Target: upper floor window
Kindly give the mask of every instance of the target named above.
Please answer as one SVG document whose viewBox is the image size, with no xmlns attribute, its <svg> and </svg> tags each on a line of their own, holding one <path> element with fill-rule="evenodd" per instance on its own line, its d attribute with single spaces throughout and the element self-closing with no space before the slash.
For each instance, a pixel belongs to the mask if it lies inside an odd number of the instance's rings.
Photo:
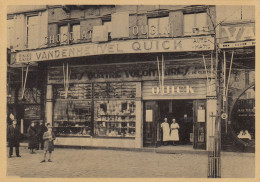
<svg viewBox="0 0 260 182">
<path fill-rule="evenodd" d="M 148 23 L 149 37 L 168 37 L 169 35 L 170 30 L 169 29 L 169 17 L 162 17 L 158 18 L 150 18 L 148 19 Z"/>
<path fill-rule="evenodd" d="M 208 32 L 207 19 L 207 14 L 205 13 L 196 13 L 194 14 L 185 14 L 184 17 L 184 35 L 204 34 Z"/>
<path fill-rule="evenodd" d="M 38 37 L 40 36 L 39 27 L 39 16 L 27 16 L 26 28 L 27 34 L 27 48 L 31 49 L 36 48 L 37 48 L 39 44 L 38 39 L 39 41 Z"/>
</svg>

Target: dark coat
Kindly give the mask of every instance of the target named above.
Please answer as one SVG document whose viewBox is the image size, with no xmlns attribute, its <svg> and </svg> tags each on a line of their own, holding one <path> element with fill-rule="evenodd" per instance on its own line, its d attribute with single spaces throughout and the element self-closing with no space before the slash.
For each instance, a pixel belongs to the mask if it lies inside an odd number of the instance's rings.
<svg viewBox="0 0 260 182">
<path fill-rule="evenodd" d="M 40 124 L 37 128 L 37 132 L 39 136 L 39 137 L 43 137 L 43 134 L 47 131 L 48 131 L 47 127 L 43 124 L 41 126 Z"/>
<path fill-rule="evenodd" d="M 38 138 L 37 131 L 36 127 L 29 126 L 28 130 L 27 131 L 29 142 L 28 147 L 29 149 L 33 149 L 38 148 Z"/>
<path fill-rule="evenodd" d="M 20 143 L 21 136 L 20 129 L 17 125 L 14 129 L 14 127 L 15 126 L 11 125 L 9 127 L 8 125 L 7 134 L 8 146 L 11 147 L 19 147 Z"/>
<path fill-rule="evenodd" d="M 49 132 L 45 132 L 43 136 L 44 144 L 44 150 L 49 151 L 50 151 L 50 152 L 54 150 L 54 144 L 53 139 L 54 141 L 56 137 L 55 136 L 53 132 L 50 134 Z"/>
</svg>

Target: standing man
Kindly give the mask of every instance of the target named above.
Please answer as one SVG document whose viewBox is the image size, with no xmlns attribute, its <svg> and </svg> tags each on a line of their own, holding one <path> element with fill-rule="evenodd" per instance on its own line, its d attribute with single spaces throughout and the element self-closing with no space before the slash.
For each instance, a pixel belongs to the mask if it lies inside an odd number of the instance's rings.
<svg viewBox="0 0 260 182">
<path fill-rule="evenodd" d="M 10 148 L 9 151 L 9 158 L 11 158 L 13 153 L 13 147 L 15 147 L 16 152 L 16 156 L 18 157 L 22 157 L 19 154 L 20 139 L 21 135 L 20 130 L 17 125 L 17 121 L 15 118 L 12 122 L 12 125 L 8 126 L 7 135 L 8 144 Z"/>
<path fill-rule="evenodd" d="M 47 130 L 48 132 L 48 130 L 43 121 L 44 120 L 40 120 L 40 123 L 38 127 L 38 147 L 39 145 L 42 151 L 44 148 L 44 144 L 43 135 Z"/>
</svg>

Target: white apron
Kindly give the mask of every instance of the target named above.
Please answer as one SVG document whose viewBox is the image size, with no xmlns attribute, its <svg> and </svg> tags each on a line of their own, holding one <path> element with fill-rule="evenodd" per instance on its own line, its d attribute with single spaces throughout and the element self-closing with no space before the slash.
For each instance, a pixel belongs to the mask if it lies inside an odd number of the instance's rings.
<svg viewBox="0 0 260 182">
<path fill-rule="evenodd" d="M 165 122 L 161 124 L 161 127 L 163 131 L 163 141 L 166 142 L 164 141 L 169 141 L 170 137 L 169 132 L 170 134 L 170 128 L 168 123 L 166 122 L 165 124 Z"/>
<path fill-rule="evenodd" d="M 170 140 L 173 141 L 179 141 L 179 132 L 178 134 L 179 124 L 177 123 L 172 123 L 170 128 L 171 128 Z"/>
</svg>

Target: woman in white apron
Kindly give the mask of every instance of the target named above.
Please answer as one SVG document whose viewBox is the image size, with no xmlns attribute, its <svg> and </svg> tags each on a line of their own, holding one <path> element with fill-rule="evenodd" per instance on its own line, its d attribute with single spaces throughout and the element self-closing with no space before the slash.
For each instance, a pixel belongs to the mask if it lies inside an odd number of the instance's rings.
<svg viewBox="0 0 260 182">
<path fill-rule="evenodd" d="M 180 128 L 178 123 L 176 123 L 176 121 L 173 117 L 172 122 L 173 122 L 170 127 L 171 132 L 170 133 L 170 140 L 173 141 L 173 145 L 177 145 L 174 143 L 177 141 L 179 141 L 179 131 L 178 133 L 179 128 Z"/>
<path fill-rule="evenodd" d="M 162 124 L 161 122 L 161 127 L 163 131 L 163 141 L 165 146 L 167 142 L 168 140 L 169 142 L 170 134 L 169 136 L 170 132 L 170 128 L 169 125 L 167 121 L 167 118 L 164 118 L 164 122 Z"/>
</svg>

